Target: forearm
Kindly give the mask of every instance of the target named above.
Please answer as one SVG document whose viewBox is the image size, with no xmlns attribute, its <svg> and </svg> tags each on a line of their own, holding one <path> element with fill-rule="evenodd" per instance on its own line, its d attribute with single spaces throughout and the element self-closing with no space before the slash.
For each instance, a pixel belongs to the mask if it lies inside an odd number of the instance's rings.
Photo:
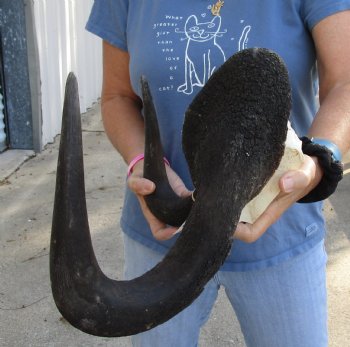
<svg viewBox="0 0 350 347">
<path fill-rule="evenodd" d="M 335 143 L 344 155 L 350 148 L 350 73 L 349 69 L 350 59 L 350 47 L 343 42 L 349 42 L 350 36 L 350 11 L 341 11 L 322 20 L 313 28 L 312 34 L 314 39 L 317 55 L 317 64 L 319 76 L 320 88 L 320 108 L 309 132 L 309 136 L 327 139 Z"/>
<path fill-rule="evenodd" d="M 116 96 L 106 99 L 102 98 L 102 117 L 105 130 L 108 137 L 111 142 L 121 155 L 127 164 L 136 156 L 144 151 L 144 124 L 140 109 L 142 108 L 139 103 L 129 97 L 123 96 Z"/>
<path fill-rule="evenodd" d="M 338 85 L 329 90 L 325 95 L 320 90 L 320 108 L 310 129 L 308 136 L 326 139 L 330 140 L 338 146 L 343 155 L 350 149 L 350 80 L 349 82 Z"/>
<path fill-rule="evenodd" d="M 144 127 L 143 118 L 141 114 L 142 102 L 132 89 L 129 72 L 129 54 L 103 40 L 103 84 L 101 100 L 102 113 L 103 123 L 108 137 L 113 145 L 121 155 L 127 164 L 136 156 L 144 151 Z"/>
</svg>

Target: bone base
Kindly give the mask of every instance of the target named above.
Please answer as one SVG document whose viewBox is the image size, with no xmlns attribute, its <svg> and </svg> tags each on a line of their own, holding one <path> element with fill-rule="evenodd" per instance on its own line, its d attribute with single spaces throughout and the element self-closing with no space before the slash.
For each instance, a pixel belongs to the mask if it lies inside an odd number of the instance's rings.
<svg viewBox="0 0 350 347">
<path fill-rule="evenodd" d="M 288 122 L 288 131 L 285 146 L 285 151 L 280 164 L 277 170 L 265 186 L 259 195 L 249 202 L 242 211 L 240 221 L 250 223 L 254 223 L 258 217 L 262 214 L 273 199 L 277 196 L 280 191 L 278 184 L 279 180 L 285 172 L 300 168 L 304 160 L 304 156 L 301 147 L 301 142 Z"/>
</svg>

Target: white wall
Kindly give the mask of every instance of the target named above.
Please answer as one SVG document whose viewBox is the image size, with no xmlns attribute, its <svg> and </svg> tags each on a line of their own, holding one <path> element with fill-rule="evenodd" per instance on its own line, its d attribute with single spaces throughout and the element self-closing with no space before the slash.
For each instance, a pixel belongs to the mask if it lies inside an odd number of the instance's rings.
<svg viewBox="0 0 350 347">
<path fill-rule="evenodd" d="M 101 40 L 86 31 L 85 26 L 94 0 L 34 0 L 34 9 L 35 25 L 37 36 L 40 65 L 41 88 L 42 98 L 42 141 L 44 145 L 52 140 L 60 131 L 65 81 L 68 74 L 72 70 L 78 77 L 81 111 L 84 112 L 100 97 L 102 74 L 102 63 Z"/>
</svg>

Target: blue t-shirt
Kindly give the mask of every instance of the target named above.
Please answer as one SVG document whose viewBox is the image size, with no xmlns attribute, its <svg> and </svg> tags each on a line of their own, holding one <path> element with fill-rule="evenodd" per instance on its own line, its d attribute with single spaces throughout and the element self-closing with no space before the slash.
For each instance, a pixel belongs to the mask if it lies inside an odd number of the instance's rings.
<svg viewBox="0 0 350 347">
<path fill-rule="evenodd" d="M 165 154 L 174 170 L 179 174 L 189 189 L 193 188 L 181 145 L 181 131 L 186 108 L 216 68 L 237 51 L 250 47 L 264 47 L 274 50 L 284 59 L 289 70 L 292 88 L 293 106 L 291 117 L 292 126 L 299 136 L 305 135 L 317 110 L 316 96 L 318 87 L 315 50 L 310 31 L 320 20 L 339 11 L 350 9 L 350 0 L 229 0 L 225 1 L 219 16 L 213 16 L 210 9 L 216 0 L 179 0 L 175 1 L 155 0 L 150 1 L 134 0 L 95 0 L 87 26 L 88 30 L 115 46 L 128 52 L 130 56 L 130 73 L 132 86 L 136 94 L 140 95 L 140 76 L 145 75 L 149 82 L 157 112 Z M 222 270 L 241 271 L 263 268 L 277 263 L 308 250 L 324 238 L 325 228 L 321 203 L 303 204 L 296 203 L 258 240 L 250 245 L 236 240 Z M 121 225 L 123 230 L 131 237 L 156 250 L 164 253 L 174 243 L 174 239 L 163 242 L 154 239 L 140 209 L 137 199 L 132 192 L 126 189 Z"/>
</svg>

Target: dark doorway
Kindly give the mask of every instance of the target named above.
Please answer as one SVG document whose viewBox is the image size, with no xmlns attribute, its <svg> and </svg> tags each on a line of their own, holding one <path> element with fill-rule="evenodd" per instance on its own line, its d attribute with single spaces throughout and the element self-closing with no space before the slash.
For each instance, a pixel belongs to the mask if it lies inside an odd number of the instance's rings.
<svg viewBox="0 0 350 347">
<path fill-rule="evenodd" d="M 1 31 L 0 33 L 0 152 L 4 151 L 8 146 L 7 120 L 6 101 L 6 96 L 4 84 L 4 80 L 2 51 L 2 42 Z"/>
<path fill-rule="evenodd" d="M 11 149 L 33 149 L 33 136 L 31 96 L 28 63 L 27 38 L 24 0 L 0 0 L 0 25 L 2 54 L 1 58 L 2 62 L 2 91 L 5 96 L 6 112 L 6 119 L 7 147 Z"/>
</svg>

